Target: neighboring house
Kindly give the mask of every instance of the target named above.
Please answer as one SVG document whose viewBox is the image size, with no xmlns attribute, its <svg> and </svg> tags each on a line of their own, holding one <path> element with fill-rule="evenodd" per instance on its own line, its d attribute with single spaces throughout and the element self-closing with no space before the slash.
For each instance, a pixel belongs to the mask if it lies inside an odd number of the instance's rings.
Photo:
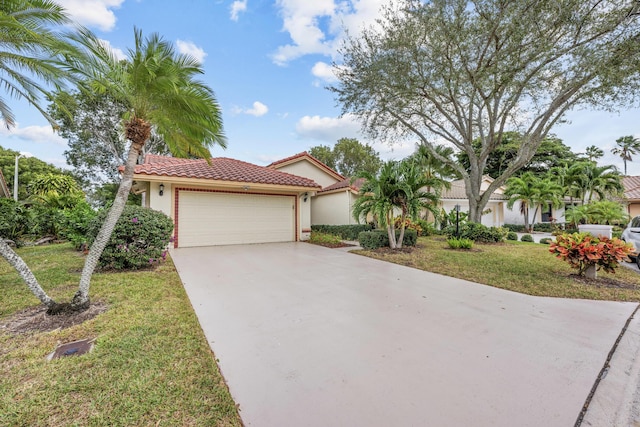
<svg viewBox="0 0 640 427">
<path fill-rule="evenodd" d="M 214 158 L 209 161 L 198 159 L 183 159 L 147 154 L 143 163 L 135 166 L 133 192 L 144 193 L 143 202 L 144 206 L 164 212 L 174 220 L 174 248 L 182 247 L 296 241 L 308 239 L 310 226 L 311 196 L 322 188 L 312 179 L 228 158 Z"/>
<path fill-rule="evenodd" d="M 1 170 L 0 171 L 0 197 L 11 198 L 12 196 L 7 185 L 4 177 Z"/>
<path fill-rule="evenodd" d="M 504 187 L 499 187 L 497 191 L 492 194 L 487 205 L 484 209 L 485 213 L 482 216 L 481 223 L 486 226 L 501 226 L 505 224 L 506 218 L 511 218 L 506 207 L 508 198 L 504 194 Z M 454 210 L 456 205 L 460 205 L 460 212 L 469 212 L 469 207 L 468 198 L 466 194 L 465 185 L 463 180 L 451 181 L 451 188 L 443 190 L 440 197 L 440 207 L 447 212 Z M 481 191 L 486 190 L 493 181 L 492 177 L 484 176 L 481 185 Z M 523 222 L 522 215 L 518 224 Z"/>
<path fill-rule="evenodd" d="M 311 200 L 311 225 L 336 225 L 356 224 L 358 222 L 353 217 L 352 211 L 353 203 L 357 199 L 359 190 L 364 180 L 358 178 L 351 183 L 351 179 L 343 176 L 306 152 L 302 152 L 290 157 L 274 162 L 267 167 L 308 178 L 313 180 L 322 186 L 322 189 L 315 193 Z"/>
<path fill-rule="evenodd" d="M 636 216 L 640 215 L 640 176 L 625 176 L 622 178 L 622 182 L 624 189 L 624 198 L 623 203 L 625 203 L 627 208 L 628 215 L 632 218 Z"/>
</svg>

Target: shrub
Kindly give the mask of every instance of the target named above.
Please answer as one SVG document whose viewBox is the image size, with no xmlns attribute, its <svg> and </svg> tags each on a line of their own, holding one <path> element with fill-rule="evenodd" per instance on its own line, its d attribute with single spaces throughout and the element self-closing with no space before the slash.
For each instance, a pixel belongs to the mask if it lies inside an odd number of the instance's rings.
<svg viewBox="0 0 640 427">
<path fill-rule="evenodd" d="M 410 218 L 405 218 L 405 230 L 407 229 L 411 229 L 416 231 L 417 232 L 417 236 L 422 236 L 423 234 L 423 229 L 421 225 L 421 224 L 416 221 L 412 221 Z M 396 217 L 394 220 L 394 225 L 395 229 L 399 230 L 400 229 L 402 224 L 402 220 L 401 217 Z"/>
<path fill-rule="evenodd" d="M 445 230 L 445 235 L 449 238 L 457 237 L 469 239 L 475 242 L 488 243 L 503 242 L 508 232 L 506 229 L 497 227 L 487 227 L 478 223 L 469 222 L 460 225 L 459 229 L 460 235 L 456 237 L 456 225 L 447 227 Z"/>
<path fill-rule="evenodd" d="M 353 241 L 358 239 L 359 233 L 372 230 L 373 226 L 369 224 L 353 224 L 349 225 L 311 225 L 311 231 L 335 235 L 339 237 L 344 240 L 349 240 Z"/>
<path fill-rule="evenodd" d="M 430 222 L 420 219 L 414 221 L 421 226 L 422 232 L 421 236 L 430 236 L 439 233 L 439 229 L 438 231 L 434 224 L 435 223 Z"/>
<path fill-rule="evenodd" d="M 62 237 L 72 242 L 77 250 L 81 249 L 85 245 L 87 245 L 87 234 L 90 222 L 97 216 L 97 212 L 86 202 L 84 201 L 79 203 L 71 209 L 64 210 L 63 213 Z"/>
<path fill-rule="evenodd" d="M 546 237 L 548 238 L 544 238 L 540 239 L 540 243 L 543 244 L 550 244 L 553 240 L 553 239 Z"/>
<path fill-rule="evenodd" d="M 523 242 L 534 242 L 534 241 L 533 237 L 529 234 L 524 234 L 521 238 L 520 240 Z"/>
<path fill-rule="evenodd" d="M 516 232 L 513 231 L 509 231 L 507 234 L 506 239 L 512 241 L 516 241 L 518 240 L 518 236 Z"/>
<path fill-rule="evenodd" d="M 564 260 L 573 268 L 578 269 L 578 274 L 583 275 L 588 268 L 594 266 L 598 269 L 602 268 L 607 272 L 614 273 L 620 262 L 626 259 L 629 254 L 633 252 L 633 246 L 617 238 L 610 239 L 605 237 L 594 237 L 588 233 L 576 233 L 572 234 L 564 234 L 556 237 L 556 242 L 551 242 L 549 251 L 558 258 Z"/>
<path fill-rule="evenodd" d="M 103 268 L 126 269 L 139 269 L 158 263 L 166 257 L 166 247 L 170 240 L 173 229 L 173 221 L 167 216 L 161 212 L 138 206 L 126 206 L 99 261 L 99 266 Z M 107 211 L 103 210 L 89 224 L 87 235 L 89 245 L 93 243 L 106 216 Z"/>
<path fill-rule="evenodd" d="M 311 243 L 323 245 L 339 245 L 342 243 L 340 237 L 335 235 L 325 233 L 317 232 L 312 232 L 310 236 L 309 242 Z"/>
<path fill-rule="evenodd" d="M 467 250 L 472 248 L 474 243 L 473 240 L 463 238 L 457 239 L 459 238 L 451 238 L 446 241 L 451 249 L 465 249 Z"/>
<path fill-rule="evenodd" d="M 371 250 L 383 247 L 389 247 L 389 240 L 387 230 L 377 229 L 379 230 L 374 230 L 365 232 L 361 232 L 358 236 L 358 240 L 361 247 L 365 249 Z M 408 228 L 405 232 L 403 240 L 403 246 L 415 246 L 417 242 L 417 232 Z M 400 236 L 400 231 L 396 229 L 396 238 Z"/>
<path fill-rule="evenodd" d="M 556 224 L 550 223 L 537 223 L 533 225 L 533 231 L 548 232 L 550 232 L 549 233 L 553 231 L 557 228 Z"/>
<path fill-rule="evenodd" d="M 28 229 L 27 218 L 27 209 L 21 204 L 16 202 L 10 198 L 0 198 L 0 237 L 12 240 L 18 245 L 22 236 L 26 234 Z"/>
<path fill-rule="evenodd" d="M 504 226 L 503 227 L 512 232 L 523 232 L 526 230 L 525 229 L 524 225 L 518 224 L 504 224 Z"/>
</svg>

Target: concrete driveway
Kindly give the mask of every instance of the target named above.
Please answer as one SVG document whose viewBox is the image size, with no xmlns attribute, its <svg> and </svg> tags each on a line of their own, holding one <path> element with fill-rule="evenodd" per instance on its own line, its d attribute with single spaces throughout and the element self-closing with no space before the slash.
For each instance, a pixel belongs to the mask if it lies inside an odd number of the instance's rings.
<svg viewBox="0 0 640 427">
<path fill-rule="evenodd" d="M 303 243 L 253 245 L 176 249 L 171 254 L 200 322 L 247 426 L 573 426 L 608 354 L 636 304 L 532 297 L 370 259 L 365 257 Z"/>
</svg>

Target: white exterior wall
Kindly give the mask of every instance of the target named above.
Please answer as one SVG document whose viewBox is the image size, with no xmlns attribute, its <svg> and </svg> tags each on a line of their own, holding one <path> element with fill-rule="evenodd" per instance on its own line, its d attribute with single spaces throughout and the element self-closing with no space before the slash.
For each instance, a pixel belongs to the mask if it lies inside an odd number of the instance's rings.
<svg viewBox="0 0 640 427">
<path fill-rule="evenodd" d="M 511 209 L 507 208 L 505 202 L 505 217 L 504 224 L 517 224 L 524 225 L 524 216 L 520 212 L 521 201 L 516 201 Z M 564 206 L 556 209 L 552 209 L 552 214 L 558 224 L 566 222 L 564 215 Z M 542 215 L 541 209 L 539 209 L 536 215 L 535 222 L 533 216 L 536 207 L 529 207 L 529 224 L 540 223 Z"/>
<path fill-rule="evenodd" d="M 506 202 L 490 201 L 484 209 L 485 210 L 491 210 L 491 212 L 483 215 L 481 219 L 481 223 L 486 226 L 491 227 L 493 226 L 498 227 L 504 225 L 505 221 L 505 216 Z M 460 205 L 460 211 L 468 213 L 469 211 L 469 205 L 467 200 L 444 200 L 442 203 L 442 208 L 448 213 L 455 209 L 455 205 Z"/>
<path fill-rule="evenodd" d="M 352 207 L 351 191 L 345 189 L 345 191 L 321 195 L 317 195 L 313 200 L 313 204 L 311 210 L 311 224 L 318 225 L 344 225 L 358 223 L 351 215 Z"/>
<path fill-rule="evenodd" d="M 307 192 L 306 202 L 305 197 L 303 192 L 298 198 L 300 219 L 299 224 L 299 232 L 300 240 L 303 241 L 310 239 L 311 227 L 311 211 L 312 199 L 311 195 Z"/>
<path fill-rule="evenodd" d="M 152 209 L 160 211 L 173 218 L 174 214 L 172 207 L 173 205 L 173 195 L 172 186 L 170 183 L 164 182 L 164 189 L 163 196 L 159 196 L 159 188 L 160 182 L 150 182 L 150 188 L 145 197 L 145 205 Z"/>
<path fill-rule="evenodd" d="M 307 178 L 313 180 L 323 188 L 336 183 L 338 180 L 326 172 L 325 172 L 306 160 L 302 160 L 294 163 L 277 168 L 277 170 L 291 174 Z"/>
</svg>

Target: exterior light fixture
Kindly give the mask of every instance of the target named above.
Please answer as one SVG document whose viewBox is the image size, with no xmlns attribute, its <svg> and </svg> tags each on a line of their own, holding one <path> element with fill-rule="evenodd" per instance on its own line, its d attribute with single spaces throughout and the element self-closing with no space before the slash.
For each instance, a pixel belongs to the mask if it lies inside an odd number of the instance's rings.
<svg viewBox="0 0 640 427">
<path fill-rule="evenodd" d="M 461 208 L 459 204 L 456 204 L 454 208 L 456 212 L 456 238 L 458 238 L 460 237 L 459 228 L 459 216 L 460 208 Z"/>
<path fill-rule="evenodd" d="M 308 194 L 309 193 L 304 193 L 303 197 L 303 201 L 306 202 L 307 202 Z"/>
<path fill-rule="evenodd" d="M 164 192 L 164 185 L 162 182 L 159 186 L 159 196 L 163 196 Z"/>
<path fill-rule="evenodd" d="M 241 188 L 245 191 L 248 191 L 250 188 L 250 186 L 246 185 L 245 185 Z"/>
</svg>

